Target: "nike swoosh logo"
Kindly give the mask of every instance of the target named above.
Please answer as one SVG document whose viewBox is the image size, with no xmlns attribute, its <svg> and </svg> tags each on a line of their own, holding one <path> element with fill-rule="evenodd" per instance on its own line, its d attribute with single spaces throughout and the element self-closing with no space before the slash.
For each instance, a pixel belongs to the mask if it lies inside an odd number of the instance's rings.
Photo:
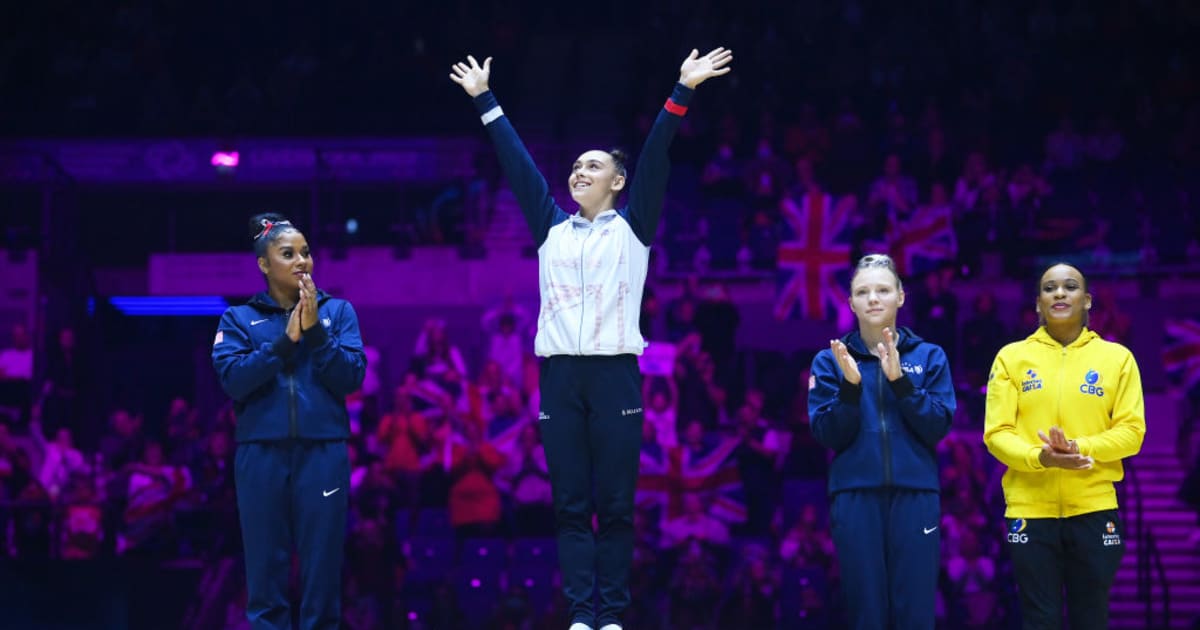
<svg viewBox="0 0 1200 630">
<path fill-rule="evenodd" d="M 323 495 L 326 497 L 330 496 L 340 490 L 340 487 L 332 490 L 327 491 L 323 491 Z"/>
<path fill-rule="evenodd" d="M 254 320 L 249 323 L 252 327 L 265 322 L 270 320 L 268 319 L 262 319 L 258 320 Z"/>
<path fill-rule="evenodd" d="M 923 528 L 923 533 L 927 535 L 939 528 L 935 526 L 931 528 Z"/>
</svg>

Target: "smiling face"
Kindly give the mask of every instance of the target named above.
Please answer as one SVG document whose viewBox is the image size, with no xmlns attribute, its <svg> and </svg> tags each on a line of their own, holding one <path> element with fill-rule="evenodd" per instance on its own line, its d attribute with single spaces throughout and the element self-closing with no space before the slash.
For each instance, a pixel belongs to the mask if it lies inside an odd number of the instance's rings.
<svg viewBox="0 0 1200 630">
<path fill-rule="evenodd" d="M 1041 278 L 1036 306 L 1040 321 L 1048 326 L 1084 326 L 1087 322 L 1087 311 L 1091 308 L 1092 296 L 1087 291 L 1086 281 L 1080 271 L 1071 265 L 1059 264 L 1051 267 L 1045 271 Z"/>
<path fill-rule="evenodd" d="M 867 267 L 859 270 L 852 279 L 851 286 L 850 306 L 856 317 L 860 327 L 881 328 L 885 326 L 894 328 L 898 310 L 904 303 L 905 296 L 897 277 L 890 269 L 883 267 Z"/>
<path fill-rule="evenodd" d="M 301 277 L 305 274 L 312 274 L 313 259 L 304 235 L 296 230 L 290 229 L 280 233 L 268 246 L 265 256 L 258 257 L 258 266 L 267 279 L 269 288 L 273 291 L 278 290 L 292 295 L 299 291 Z"/>
<path fill-rule="evenodd" d="M 591 150 L 581 154 L 572 167 L 568 182 L 572 197 L 581 207 L 604 210 L 612 207 L 615 198 L 625 185 L 625 176 L 619 173 L 611 154 L 601 150 Z"/>
</svg>

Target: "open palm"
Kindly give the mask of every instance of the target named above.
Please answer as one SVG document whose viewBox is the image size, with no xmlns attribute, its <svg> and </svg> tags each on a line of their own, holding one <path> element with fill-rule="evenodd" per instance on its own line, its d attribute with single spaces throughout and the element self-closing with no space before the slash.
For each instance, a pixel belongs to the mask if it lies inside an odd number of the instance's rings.
<svg viewBox="0 0 1200 630">
<path fill-rule="evenodd" d="M 732 51 L 719 47 L 702 56 L 694 48 L 681 65 L 679 82 L 690 88 L 694 88 L 701 83 L 709 78 L 726 74 L 732 69 L 728 65 L 732 60 Z"/>
<path fill-rule="evenodd" d="M 451 80 L 463 87 L 467 94 L 473 98 L 489 90 L 488 83 L 490 72 L 491 57 L 487 57 L 481 67 L 473 56 L 468 55 L 466 63 L 460 62 L 452 65 L 452 72 L 449 76 Z"/>
</svg>

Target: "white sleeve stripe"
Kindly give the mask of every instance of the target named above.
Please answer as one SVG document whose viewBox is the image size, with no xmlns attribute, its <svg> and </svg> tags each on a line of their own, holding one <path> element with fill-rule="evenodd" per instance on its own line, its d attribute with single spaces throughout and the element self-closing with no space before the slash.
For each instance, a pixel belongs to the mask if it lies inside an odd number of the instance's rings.
<svg viewBox="0 0 1200 630">
<path fill-rule="evenodd" d="M 482 122 L 485 126 L 504 115 L 501 107 L 497 106 L 484 113 L 481 117 Z"/>
</svg>

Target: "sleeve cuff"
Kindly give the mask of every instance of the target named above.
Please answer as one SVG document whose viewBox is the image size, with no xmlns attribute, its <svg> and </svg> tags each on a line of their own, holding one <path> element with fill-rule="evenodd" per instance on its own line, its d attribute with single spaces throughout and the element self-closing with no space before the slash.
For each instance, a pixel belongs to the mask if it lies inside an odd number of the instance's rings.
<svg viewBox="0 0 1200 630">
<path fill-rule="evenodd" d="M 677 82 L 670 97 L 671 101 L 684 108 L 688 107 L 695 92 L 695 90 Z"/>
<path fill-rule="evenodd" d="M 489 90 L 473 98 L 473 102 L 479 114 L 484 125 L 488 124 L 503 115 L 503 113 L 493 92 Z"/>
<path fill-rule="evenodd" d="M 901 377 L 893 381 L 889 381 L 889 384 L 895 396 L 899 399 L 907 397 L 914 391 L 915 387 L 912 382 L 906 374 L 902 374 Z"/>
<path fill-rule="evenodd" d="M 302 338 L 314 347 L 318 347 L 324 344 L 329 338 L 328 332 L 322 323 L 320 321 L 311 328 L 302 332 Z"/>
<path fill-rule="evenodd" d="M 1046 468 L 1040 463 L 1039 456 L 1042 447 L 1032 446 L 1026 455 L 1026 462 L 1032 470 L 1043 470 Z"/>
<path fill-rule="evenodd" d="M 298 344 L 291 341 L 285 333 L 274 341 L 271 345 L 273 353 L 286 363 L 290 362 L 296 353 Z"/>
<path fill-rule="evenodd" d="M 860 401 L 862 393 L 862 389 L 861 384 L 851 384 L 843 378 L 840 383 L 839 388 L 839 399 L 843 402 L 850 404 L 857 405 Z"/>
<path fill-rule="evenodd" d="M 1074 440 L 1079 450 L 1079 454 L 1086 456 L 1092 456 L 1092 446 L 1089 438 L 1085 437 L 1078 437 Z"/>
</svg>

